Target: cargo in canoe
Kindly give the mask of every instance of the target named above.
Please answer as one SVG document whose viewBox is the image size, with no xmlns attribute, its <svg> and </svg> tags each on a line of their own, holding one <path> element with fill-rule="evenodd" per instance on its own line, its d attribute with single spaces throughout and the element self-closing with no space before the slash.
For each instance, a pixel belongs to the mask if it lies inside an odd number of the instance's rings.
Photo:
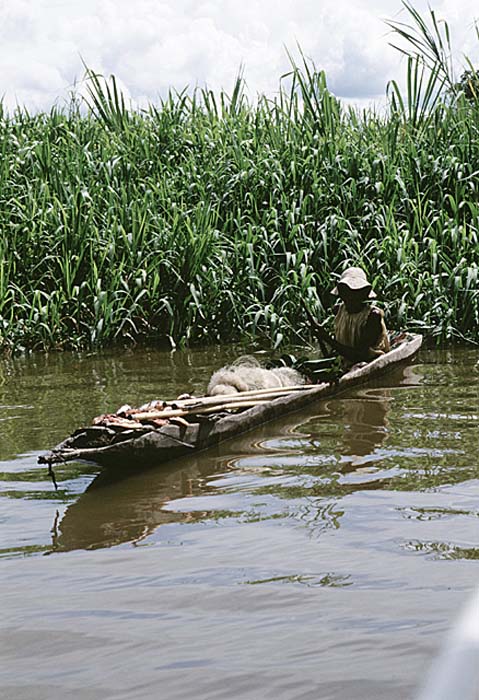
<svg viewBox="0 0 479 700">
<path fill-rule="evenodd" d="M 164 402 L 153 402 L 145 409 L 131 409 L 125 406 L 116 413 L 95 419 L 93 425 L 79 429 L 50 451 L 39 457 L 39 463 L 50 465 L 70 461 L 85 460 L 106 467 L 134 466 L 138 468 L 159 464 L 215 445 L 323 398 L 338 394 L 381 375 L 402 363 L 410 361 L 422 344 L 422 335 L 405 333 L 399 336 L 387 353 L 366 364 L 354 367 L 340 377 L 337 381 L 240 393 L 233 395 L 196 398 L 190 397 Z"/>
</svg>

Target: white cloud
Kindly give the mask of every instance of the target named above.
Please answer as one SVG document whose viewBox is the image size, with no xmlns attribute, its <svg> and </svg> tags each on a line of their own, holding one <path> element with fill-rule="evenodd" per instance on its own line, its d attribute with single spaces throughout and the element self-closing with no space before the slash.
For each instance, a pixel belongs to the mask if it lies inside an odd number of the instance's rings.
<svg viewBox="0 0 479 700">
<path fill-rule="evenodd" d="M 358 105 L 384 96 L 387 81 L 404 73 L 398 54 L 389 47 L 385 18 L 397 18 L 402 6 L 398 0 L 271 0 L 165 0 L 27 0 L 0 0 L 0 93 L 9 109 L 20 103 L 31 109 L 49 109 L 53 103 L 68 99 L 70 87 L 84 74 L 81 58 L 96 72 L 116 75 L 128 95 L 138 102 L 155 101 L 171 87 L 180 90 L 186 86 L 207 85 L 211 88 L 231 90 L 241 64 L 250 94 L 261 92 L 272 94 L 278 89 L 279 77 L 290 68 L 285 46 L 297 56 L 297 42 L 318 67 L 326 71 L 329 87 L 337 94 Z M 474 0 L 443 0 L 437 7 L 437 16 L 444 16 L 450 24 L 458 56 L 462 50 L 476 59 L 478 41 L 472 28 L 474 19 L 479 13 Z M 423 0 L 414 4 L 421 12 L 427 7 L 427 2 Z"/>
</svg>

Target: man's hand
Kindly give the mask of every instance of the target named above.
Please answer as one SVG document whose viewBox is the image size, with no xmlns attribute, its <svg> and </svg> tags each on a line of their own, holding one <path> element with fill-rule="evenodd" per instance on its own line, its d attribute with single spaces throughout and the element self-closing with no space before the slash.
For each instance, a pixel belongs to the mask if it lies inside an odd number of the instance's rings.
<svg viewBox="0 0 479 700">
<path fill-rule="evenodd" d="M 333 345 L 333 340 L 331 336 L 326 330 L 323 326 L 322 324 L 316 323 L 315 327 L 314 328 L 314 332 L 317 337 L 323 341 L 331 345 Z"/>
</svg>

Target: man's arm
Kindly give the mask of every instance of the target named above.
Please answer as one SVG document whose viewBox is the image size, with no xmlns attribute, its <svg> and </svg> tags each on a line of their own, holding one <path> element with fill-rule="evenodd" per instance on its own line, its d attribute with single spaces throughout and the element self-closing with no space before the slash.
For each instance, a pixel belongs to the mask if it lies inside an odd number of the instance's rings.
<svg viewBox="0 0 479 700">
<path fill-rule="evenodd" d="M 376 348 L 383 332 L 382 322 L 383 316 L 383 312 L 378 308 L 373 307 L 365 325 L 361 339 L 361 347 L 368 348 L 368 359 L 371 360 L 385 353 L 383 351 Z"/>
<path fill-rule="evenodd" d="M 372 359 L 370 352 L 370 348 L 354 348 L 345 345 L 339 342 L 328 333 L 319 324 L 314 330 L 317 337 L 321 339 L 340 355 L 355 363 Z"/>
</svg>

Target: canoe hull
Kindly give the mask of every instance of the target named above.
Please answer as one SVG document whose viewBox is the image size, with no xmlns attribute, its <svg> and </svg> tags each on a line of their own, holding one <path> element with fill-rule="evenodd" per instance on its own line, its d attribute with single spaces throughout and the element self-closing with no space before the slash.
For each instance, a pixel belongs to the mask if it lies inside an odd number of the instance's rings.
<svg viewBox="0 0 479 700">
<path fill-rule="evenodd" d="M 389 352 L 364 365 L 348 372 L 335 383 L 324 383 L 312 386 L 311 389 L 295 392 L 249 408 L 239 413 L 226 413 L 210 416 L 186 425 L 168 424 L 156 429 L 146 427 L 140 431 L 114 431 L 107 428 L 91 427 L 80 429 L 50 451 L 40 457 L 38 462 L 50 465 L 62 462 L 82 460 L 93 462 L 103 467 L 118 468 L 134 465 L 136 469 L 148 467 L 211 447 L 324 398 L 339 394 L 378 377 L 399 365 L 410 361 L 422 345 L 422 336 L 410 333 L 405 340 L 392 348 Z"/>
</svg>

